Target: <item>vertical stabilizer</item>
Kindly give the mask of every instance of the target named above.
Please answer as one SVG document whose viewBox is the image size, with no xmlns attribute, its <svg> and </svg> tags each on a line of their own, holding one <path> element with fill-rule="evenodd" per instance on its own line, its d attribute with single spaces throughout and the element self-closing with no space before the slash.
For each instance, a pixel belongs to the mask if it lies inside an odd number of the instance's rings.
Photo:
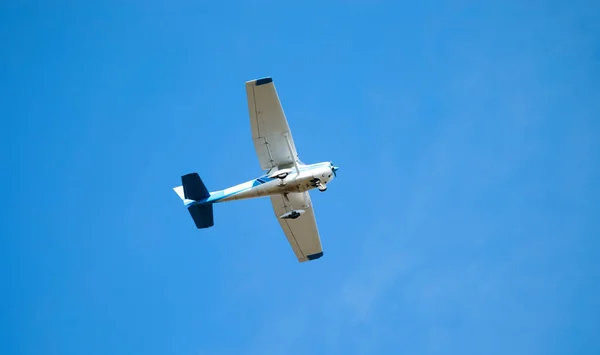
<svg viewBox="0 0 600 355">
<path fill-rule="evenodd" d="M 182 186 L 175 187 L 174 190 L 187 206 L 189 212 L 195 224 L 198 229 L 208 228 L 214 225 L 213 203 L 201 202 L 207 199 L 210 195 L 209 191 L 197 173 L 191 173 L 182 176 Z"/>
</svg>

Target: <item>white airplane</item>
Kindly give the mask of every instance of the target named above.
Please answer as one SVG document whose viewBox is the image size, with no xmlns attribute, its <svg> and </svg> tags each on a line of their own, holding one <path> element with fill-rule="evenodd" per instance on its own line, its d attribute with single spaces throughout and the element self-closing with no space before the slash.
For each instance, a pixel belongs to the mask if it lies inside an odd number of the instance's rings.
<svg viewBox="0 0 600 355">
<path fill-rule="evenodd" d="M 269 196 L 276 216 L 299 262 L 314 260 L 323 256 L 323 251 L 310 197 L 309 190 L 316 188 L 320 191 L 325 191 L 329 182 L 336 176 L 337 167 L 330 162 L 324 162 L 306 165 L 299 160 L 290 129 L 276 91 L 272 78 L 267 77 L 246 82 L 246 90 L 253 141 L 264 175 L 250 181 L 218 191 L 209 192 L 197 173 L 182 175 L 182 186 L 174 187 L 175 191 L 183 201 L 198 229 L 208 228 L 214 225 L 213 210 L 213 203 Z"/>
</svg>

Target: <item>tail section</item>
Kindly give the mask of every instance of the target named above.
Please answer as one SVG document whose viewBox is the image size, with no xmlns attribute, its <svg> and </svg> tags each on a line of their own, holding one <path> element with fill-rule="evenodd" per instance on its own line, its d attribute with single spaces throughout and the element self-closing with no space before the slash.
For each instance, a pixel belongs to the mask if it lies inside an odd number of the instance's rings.
<svg viewBox="0 0 600 355">
<path fill-rule="evenodd" d="M 191 202 L 193 201 L 186 201 L 185 197 L 184 192 L 183 186 L 178 186 L 172 189 L 177 193 L 177 195 L 185 202 L 183 203 Z"/>
<path fill-rule="evenodd" d="M 213 204 L 204 204 L 202 205 L 197 204 L 188 206 L 188 210 L 197 228 L 200 229 L 212 227 L 214 224 L 213 208 Z"/>
<path fill-rule="evenodd" d="M 209 192 L 197 173 L 190 173 L 182 176 L 182 183 L 183 187 L 184 197 L 186 199 L 197 201 L 204 199 L 210 196 Z"/>
<path fill-rule="evenodd" d="M 213 203 L 194 203 L 194 202 L 203 200 L 211 196 L 208 190 L 197 173 L 190 173 L 181 177 L 182 181 L 182 185 L 174 188 L 175 191 L 187 206 L 189 212 L 195 224 L 198 229 L 208 228 L 214 225 L 213 207 Z"/>
</svg>

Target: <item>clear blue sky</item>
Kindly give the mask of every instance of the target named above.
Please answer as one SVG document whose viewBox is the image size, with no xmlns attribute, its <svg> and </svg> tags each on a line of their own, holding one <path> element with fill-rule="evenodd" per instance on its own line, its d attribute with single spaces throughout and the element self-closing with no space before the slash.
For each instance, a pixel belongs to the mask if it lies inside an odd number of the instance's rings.
<svg viewBox="0 0 600 355">
<path fill-rule="evenodd" d="M 207 2 L 106 1 L 99 3 L 9 1 L 0 4 L 0 138 L 2 195 L 0 266 L 2 270 L 1 354 L 526 354 L 600 354 L 600 46 L 599 3 L 592 1 L 428 1 L 403 4 L 395 1 Z M 325 254 L 320 261 L 298 264 L 266 198 L 216 205 L 215 228 L 198 231 L 173 190 L 183 173 L 198 172 L 212 191 L 248 180 L 261 173 L 251 140 L 244 81 L 273 76 L 303 162 L 332 161 L 342 169 L 326 193 L 312 193 Z"/>
</svg>

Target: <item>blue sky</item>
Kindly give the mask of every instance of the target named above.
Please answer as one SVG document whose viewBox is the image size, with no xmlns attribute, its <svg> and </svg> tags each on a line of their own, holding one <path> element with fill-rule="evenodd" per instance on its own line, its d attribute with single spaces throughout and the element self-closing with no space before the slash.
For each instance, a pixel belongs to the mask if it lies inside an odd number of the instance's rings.
<svg viewBox="0 0 600 355">
<path fill-rule="evenodd" d="M 0 5 L 0 143 L 4 210 L 0 217 L 2 229 L 2 354 L 599 354 L 600 352 L 600 222 L 598 215 L 600 196 L 600 27 L 596 18 L 600 5 L 591 1 L 448 1 L 409 3 L 358 0 L 319 2 L 105 2 L 97 3 L 6 1 Z M 314 263 L 297 263 L 266 198 L 216 205 L 215 228 L 198 231 L 173 190 L 183 173 L 197 171 L 212 191 L 251 179 L 261 173 L 251 140 L 244 81 L 273 76 L 303 162 L 332 161 L 342 168 L 326 193 L 311 193 L 326 255 Z"/>
</svg>

